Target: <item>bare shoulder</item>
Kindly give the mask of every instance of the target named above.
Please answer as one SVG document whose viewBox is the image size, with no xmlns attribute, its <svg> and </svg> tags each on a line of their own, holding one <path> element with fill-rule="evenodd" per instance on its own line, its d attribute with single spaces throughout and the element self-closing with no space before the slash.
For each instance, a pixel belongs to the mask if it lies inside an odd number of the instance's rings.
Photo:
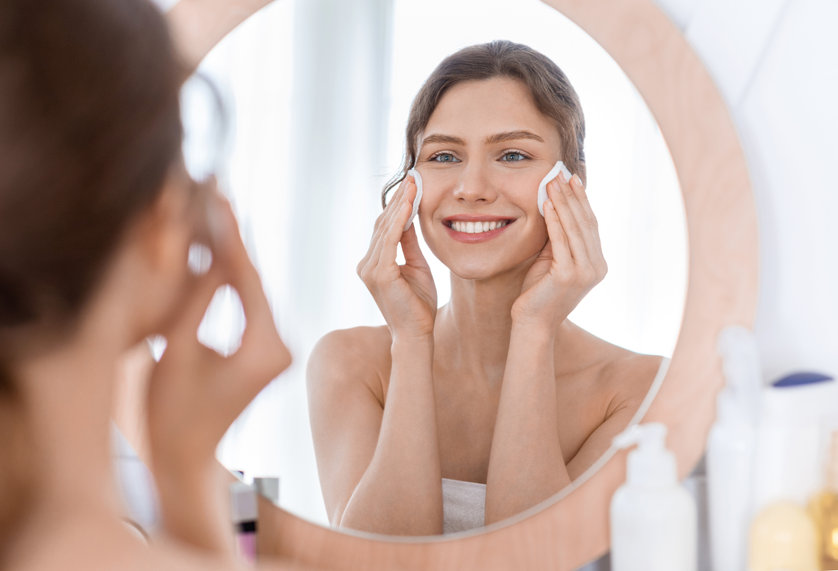
<svg viewBox="0 0 838 571">
<path fill-rule="evenodd" d="M 332 331 L 322 337 L 315 346 L 310 355 L 307 368 L 307 381 L 310 392 L 326 385 L 333 388 L 336 384 L 349 383 L 354 384 L 360 380 L 370 384 L 370 388 L 378 395 L 380 394 L 380 380 L 389 369 L 391 337 L 387 326 L 371 327 L 366 326 Z"/>
<path fill-rule="evenodd" d="M 644 399 L 660 369 L 664 358 L 660 356 L 636 353 L 623 348 L 618 348 L 604 364 L 601 371 L 601 382 L 610 388 L 610 392 L 613 396 L 610 408 L 612 413 L 627 407 L 635 410 Z"/>
<path fill-rule="evenodd" d="M 599 392 L 608 403 L 609 414 L 627 407 L 637 407 L 647 394 L 664 360 L 662 356 L 637 353 L 599 338 L 579 328 L 575 328 L 574 349 L 587 369 L 597 371 L 594 376 Z"/>
</svg>

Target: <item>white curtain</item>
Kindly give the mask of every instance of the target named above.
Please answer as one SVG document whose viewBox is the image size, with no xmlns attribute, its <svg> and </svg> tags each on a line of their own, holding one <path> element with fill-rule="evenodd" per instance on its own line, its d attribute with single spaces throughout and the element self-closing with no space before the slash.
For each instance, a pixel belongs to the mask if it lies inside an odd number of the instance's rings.
<svg viewBox="0 0 838 571">
<path fill-rule="evenodd" d="M 512 3 L 495 0 L 278 0 L 233 33 L 207 59 L 201 69 L 221 86 L 233 118 L 233 138 L 222 180 L 235 205 L 248 246 L 259 267 L 281 331 L 295 358 L 294 366 L 268 387 L 230 430 L 218 451 L 224 464 L 252 475 L 279 475 L 281 504 L 297 514 L 325 523 L 308 422 L 304 372 L 307 354 L 317 339 L 331 329 L 383 323 L 372 300 L 355 274 L 355 265 L 364 254 L 377 215 L 379 190 L 400 164 L 408 106 L 420 85 L 440 59 L 466 45 L 501 38 L 529 44 L 558 62 L 578 91 L 586 114 L 589 195 L 599 220 L 610 274 L 572 314 L 575 321 L 605 339 L 637 351 L 670 355 L 680 326 L 686 279 L 686 240 L 683 209 L 671 160 L 655 123 L 637 94 L 608 55 L 572 23 L 536 0 Z M 448 275 L 438 262 L 433 266 L 441 303 L 449 296 Z"/>
</svg>

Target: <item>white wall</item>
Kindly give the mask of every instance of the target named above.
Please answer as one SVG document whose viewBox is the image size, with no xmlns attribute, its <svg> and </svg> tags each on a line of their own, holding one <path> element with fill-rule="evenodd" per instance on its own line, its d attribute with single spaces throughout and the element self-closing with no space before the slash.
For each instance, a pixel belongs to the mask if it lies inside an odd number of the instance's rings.
<svg viewBox="0 0 838 571">
<path fill-rule="evenodd" d="M 662 8 L 679 18 L 679 24 L 713 75 L 729 105 L 746 155 L 756 200 L 760 243 L 760 297 L 755 327 L 767 382 L 792 371 L 811 369 L 838 375 L 838 225 L 834 222 L 838 209 L 838 39 L 834 26 L 838 20 L 838 2 L 831 0 L 658 0 Z"/>
</svg>

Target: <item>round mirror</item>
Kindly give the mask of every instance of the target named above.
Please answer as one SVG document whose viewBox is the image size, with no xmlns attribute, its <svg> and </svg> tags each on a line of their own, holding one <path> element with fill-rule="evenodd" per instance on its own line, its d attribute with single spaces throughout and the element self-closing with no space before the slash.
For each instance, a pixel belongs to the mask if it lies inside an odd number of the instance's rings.
<svg viewBox="0 0 838 571">
<path fill-rule="evenodd" d="M 270 5 L 231 34 L 202 63 L 201 72 L 211 78 L 223 92 L 233 129 L 222 184 L 233 202 L 252 256 L 260 270 L 282 334 L 295 356 L 295 363 L 248 408 L 219 447 L 218 456 L 224 465 L 249 477 L 279 476 L 279 506 L 312 522 L 329 525 L 317 472 L 308 414 L 305 373 L 309 351 L 321 336 L 338 328 L 384 324 L 374 302 L 355 273 L 355 265 L 364 256 L 380 206 L 379 191 L 399 167 L 404 149 L 404 129 L 411 100 L 434 67 L 446 56 L 468 45 L 504 38 L 529 45 L 559 64 L 579 94 L 586 121 L 587 194 L 598 220 L 608 275 L 575 309 L 569 319 L 600 338 L 634 352 L 671 357 L 683 314 L 687 262 L 684 208 L 671 157 L 657 125 L 635 88 L 611 57 L 576 24 L 537 0 L 511 4 L 497 0 L 405 0 L 352 2 L 293 2 L 286 0 Z M 237 329 L 234 302 L 221 300 L 207 321 L 207 338 L 223 346 L 228 332 Z M 440 306 L 451 296 L 447 268 L 424 247 L 434 275 Z"/>
</svg>

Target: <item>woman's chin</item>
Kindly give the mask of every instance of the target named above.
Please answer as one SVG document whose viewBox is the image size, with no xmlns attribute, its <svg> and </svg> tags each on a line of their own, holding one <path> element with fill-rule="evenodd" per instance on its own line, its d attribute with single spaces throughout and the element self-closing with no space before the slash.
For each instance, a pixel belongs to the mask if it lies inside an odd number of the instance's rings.
<svg viewBox="0 0 838 571">
<path fill-rule="evenodd" d="M 471 262 L 465 263 L 445 264 L 456 277 L 465 280 L 472 280 L 481 281 L 491 279 L 507 273 L 512 270 L 514 265 L 502 265 L 495 261 L 485 261 L 481 263 Z"/>
<path fill-rule="evenodd" d="M 534 261 L 534 256 L 529 256 L 525 258 L 506 259 L 499 257 L 489 260 L 484 259 L 480 260 L 473 259 L 467 260 L 441 260 L 454 276 L 463 280 L 485 281 L 503 277 L 508 278 L 517 275 L 526 273 Z"/>
</svg>

